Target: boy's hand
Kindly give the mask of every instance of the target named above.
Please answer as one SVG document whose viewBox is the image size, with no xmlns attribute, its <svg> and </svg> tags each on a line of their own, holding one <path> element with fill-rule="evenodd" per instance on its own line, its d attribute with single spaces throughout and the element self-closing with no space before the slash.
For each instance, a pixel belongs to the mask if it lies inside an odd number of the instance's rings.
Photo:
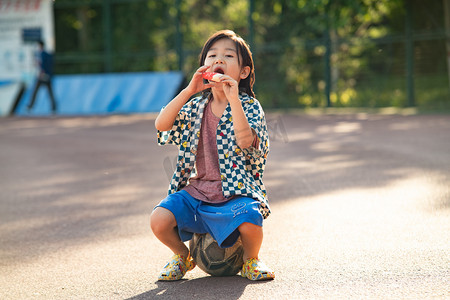
<svg viewBox="0 0 450 300">
<path fill-rule="evenodd" d="M 227 75 L 222 75 L 219 82 L 223 84 L 223 91 L 228 101 L 228 102 L 236 100 L 240 99 L 239 98 L 239 85 L 237 81 L 231 77 Z"/>
<path fill-rule="evenodd" d="M 209 83 L 205 84 L 203 80 L 202 73 L 209 69 L 209 66 L 203 66 L 199 68 L 198 68 L 196 72 L 194 74 L 189 84 L 186 89 L 188 90 L 191 95 L 193 95 L 204 90 L 209 88 L 213 86 L 213 84 Z"/>
</svg>

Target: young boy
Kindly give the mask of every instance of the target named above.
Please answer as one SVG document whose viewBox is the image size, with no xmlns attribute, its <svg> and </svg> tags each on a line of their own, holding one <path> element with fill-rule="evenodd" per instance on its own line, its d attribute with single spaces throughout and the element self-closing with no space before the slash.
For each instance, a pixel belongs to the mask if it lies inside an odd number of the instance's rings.
<svg viewBox="0 0 450 300">
<path fill-rule="evenodd" d="M 155 122 L 159 145 L 174 144 L 179 147 L 177 167 L 169 187 L 169 195 L 156 206 L 151 216 L 151 227 L 156 237 L 174 252 L 174 256 L 161 272 L 159 280 L 169 281 L 180 279 L 195 266 L 184 242 L 192 238 L 193 233 L 210 233 L 222 248 L 233 246 L 240 235 L 244 250 L 244 264 L 240 275 L 251 280 L 273 279 L 275 275 L 258 257 L 263 238 L 262 222 L 270 213 L 266 192 L 262 180 L 265 163 L 269 148 L 268 135 L 264 113 L 252 90 L 255 78 L 252 56 L 249 48 L 245 41 L 229 29 L 213 34 L 204 45 L 200 58 L 200 67 L 193 76 L 188 86 L 177 95 L 160 113 Z M 202 75 L 205 71 L 220 73 L 218 82 L 204 82 Z M 191 96 L 203 91 L 203 95 L 190 100 Z"/>
</svg>

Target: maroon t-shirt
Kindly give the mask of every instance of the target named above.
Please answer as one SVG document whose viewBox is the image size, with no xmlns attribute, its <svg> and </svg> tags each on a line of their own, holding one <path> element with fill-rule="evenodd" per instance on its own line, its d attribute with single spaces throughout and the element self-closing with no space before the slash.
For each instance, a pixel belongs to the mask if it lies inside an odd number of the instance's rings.
<svg viewBox="0 0 450 300">
<path fill-rule="evenodd" d="M 189 184 L 183 189 L 186 191 L 194 198 L 207 202 L 218 203 L 227 201 L 230 198 L 225 198 L 222 193 L 222 189 L 221 176 L 219 167 L 217 146 L 216 143 L 216 133 L 220 118 L 213 114 L 210 103 L 206 106 L 202 122 L 201 129 L 196 159 L 196 167 L 197 175 L 189 180 Z"/>
</svg>

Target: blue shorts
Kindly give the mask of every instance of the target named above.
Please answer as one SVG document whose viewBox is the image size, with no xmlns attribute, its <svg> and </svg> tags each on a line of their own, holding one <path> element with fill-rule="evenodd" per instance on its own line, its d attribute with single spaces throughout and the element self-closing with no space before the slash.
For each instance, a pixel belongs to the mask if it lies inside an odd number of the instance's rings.
<svg viewBox="0 0 450 300">
<path fill-rule="evenodd" d="M 194 198 L 187 192 L 182 190 L 173 194 L 169 195 L 158 204 L 155 208 L 162 207 L 172 212 L 176 219 L 179 235 L 183 242 L 190 240 L 194 233 L 209 233 L 218 243 L 220 247 L 224 248 L 231 247 L 237 240 L 239 236 L 238 228 L 242 223 L 246 222 L 254 224 L 258 226 L 262 226 L 263 218 L 259 210 L 260 202 L 252 198 L 244 197 L 237 197 L 223 203 L 214 204 L 198 200 Z"/>
</svg>

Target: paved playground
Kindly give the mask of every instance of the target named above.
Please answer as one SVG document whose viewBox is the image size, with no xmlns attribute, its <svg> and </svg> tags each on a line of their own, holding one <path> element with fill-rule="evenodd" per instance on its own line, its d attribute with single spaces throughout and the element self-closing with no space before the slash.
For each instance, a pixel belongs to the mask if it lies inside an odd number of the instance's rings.
<svg viewBox="0 0 450 300">
<path fill-rule="evenodd" d="M 188 273 L 185 280 L 171 283 L 156 282 L 158 272 L 172 254 L 151 233 L 148 223 L 151 210 L 165 195 L 177 151 L 174 146 L 157 147 L 153 115 L 106 116 L 102 117 L 0 118 L 0 299 L 395 299 L 449 299 L 450 292 L 450 115 L 443 115 L 321 114 L 272 114 L 267 114 L 271 140 L 271 149 L 264 179 L 269 192 L 272 214 L 265 222 L 265 238 L 260 257 L 277 272 L 275 281 L 253 283 L 238 276 L 219 278 L 212 277 L 197 268 Z"/>
</svg>

